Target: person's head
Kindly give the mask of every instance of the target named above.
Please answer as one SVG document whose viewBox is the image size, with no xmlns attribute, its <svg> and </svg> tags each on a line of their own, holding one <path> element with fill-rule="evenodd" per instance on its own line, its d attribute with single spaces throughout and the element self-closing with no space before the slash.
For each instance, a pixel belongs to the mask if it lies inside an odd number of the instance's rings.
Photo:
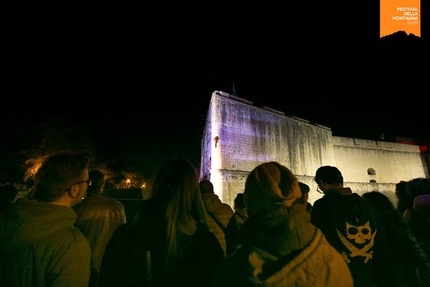
<svg viewBox="0 0 430 287">
<path fill-rule="evenodd" d="M 424 194 L 416 197 L 414 199 L 413 209 L 416 210 L 423 212 L 425 212 L 428 214 L 430 214 L 430 194 Z"/>
<path fill-rule="evenodd" d="M 244 209 L 246 208 L 245 203 L 244 197 L 244 193 L 238 193 L 235 198 L 234 201 L 234 209 Z"/>
<path fill-rule="evenodd" d="M 244 193 L 245 199 L 245 203 L 249 216 L 251 216 L 261 211 L 278 209 L 280 207 L 288 207 L 292 205 L 295 200 L 301 197 L 301 193 L 297 178 L 288 168 L 276 162 L 268 162 L 259 165 L 251 171 L 246 180 Z"/>
<path fill-rule="evenodd" d="M 67 152 L 59 152 L 46 158 L 37 172 L 34 177 L 34 189 L 32 192 L 32 198 L 39 201 L 50 202 L 71 207 L 82 200 L 91 182 L 88 169 L 89 163 L 89 158 L 81 153 Z"/>
<path fill-rule="evenodd" d="M 8 184 L 0 186 L 0 211 L 5 209 L 13 203 L 15 202 L 18 195 L 18 188 L 11 184 Z"/>
<path fill-rule="evenodd" d="M 104 173 L 99 170 L 94 170 L 89 173 L 89 176 L 92 181 L 91 187 L 90 185 L 88 188 L 87 193 L 89 194 L 94 193 L 103 192 L 105 185 L 105 177 Z"/>
<path fill-rule="evenodd" d="M 214 187 L 211 181 L 206 179 L 202 179 L 199 184 L 201 193 L 214 193 Z"/>
<path fill-rule="evenodd" d="M 169 247 L 168 254 L 168 263 L 182 251 L 177 249 L 178 243 L 184 237 L 183 234 L 192 235 L 197 229 L 197 224 L 207 224 L 206 219 L 206 213 L 199 186 L 199 180 L 196 169 L 191 163 L 184 159 L 180 158 L 171 158 L 162 163 L 155 175 L 152 191 L 152 199 L 164 214 L 166 221 L 167 243 Z"/>
<path fill-rule="evenodd" d="M 205 216 L 205 210 L 199 187 L 199 181 L 196 169 L 191 163 L 184 159 L 180 158 L 171 158 L 162 163 L 155 176 L 152 191 L 152 198 L 158 202 L 163 206 L 168 206 L 166 213 L 167 218 L 172 219 L 172 224 L 177 222 L 178 220 L 185 221 L 191 224 L 194 221 L 201 221 Z M 186 229 L 189 227 L 182 226 Z"/>
<path fill-rule="evenodd" d="M 289 255 L 294 250 L 300 250 L 309 243 L 315 232 L 314 227 L 310 222 L 310 213 L 306 211 L 305 205 L 297 202 L 301 195 L 301 191 L 299 186 L 297 177 L 286 167 L 275 161 L 264 163 L 253 169 L 246 179 L 244 192 L 245 196 L 245 202 L 248 213 L 248 218 L 241 227 L 241 231 L 239 235 L 240 241 L 244 248 L 257 248 L 276 257 Z"/>
<path fill-rule="evenodd" d="M 406 184 L 406 192 L 411 199 L 415 198 L 417 196 L 426 194 L 430 194 L 430 179 L 428 178 L 415 178 L 411 180 Z"/>
<path fill-rule="evenodd" d="M 310 188 L 309 185 L 306 184 L 302 182 L 299 182 L 299 186 L 301 191 L 301 199 L 300 197 L 299 202 L 306 205 L 308 202 Z"/>
<path fill-rule="evenodd" d="M 406 189 L 407 181 L 401 180 L 395 186 L 395 192 L 396 198 L 400 200 L 401 199 L 405 198 L 406 194 Z"/>
<path fill-rule="evenodd" d="M 376 191 L 370 191 L 372 192 L 367 192 L 362 194 L 363 199 L 364 198 L 372 204 L 384 217 L 384 219 L 389 219 L 393 216 L 396 216 L 401 217 L 401 214 L 397 211 L 395 207 L 391 201 L 387 196 L 380 192 Z"/>
<path fill-rule="evenodd" d="M 317 169 L 314 179 L 319 189 L 324 192 L 331 188 L 342 188 L 343 186 L 343 178 L 342 174 L 339 169 L 333 166 L 322 166 Z"/>
<path fill-rule="evenodd" d="M 11 184 L 8 184 L 0 186 L 0 195 L 2 199 L 2 201 L 13 202 L 15 201 L 18 194 L 19 193 L 18 188 Z"/>
<path fill-rule="evenodd" d="M 396 208 L 402 215 L 407 208 L 412 208 L 413 204 L 413 197 L 409 196 L 406 190 L 406 187 L 408 183 L 407 181 L 401 180 L 395 186 L 395 195 L 397 199 L 397 203 Z"/>
</svg>

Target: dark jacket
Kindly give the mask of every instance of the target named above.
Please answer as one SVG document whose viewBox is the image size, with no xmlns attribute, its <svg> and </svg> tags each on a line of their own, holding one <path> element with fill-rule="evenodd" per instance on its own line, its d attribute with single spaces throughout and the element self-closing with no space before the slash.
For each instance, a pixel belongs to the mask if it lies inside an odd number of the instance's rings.
<svg viewBox="0 0 430 287">
<path fill-rule="evenodd" d="M 404 218 L 408 225 L 409 225 L 410 229 L 416 238 L 422 249 L 426 254 L 429 259 L 430 257 L 430 195 L 422 195 L 415 197 L 413 208 L 409 208 L 405 210 Z"/>
<path fill-rule="evenodd" d="M 235 210 L 234 214 L 230 219 L 225 230 L 225 237 L 227 250 L 226 254 L 229 255 L 234 251 L 239 244 L 240 243 L 239 238 L 239 230 L 242 224 L 246 221 L 248 217 L 247 216 L 246 209 L 241 209 L 243 210 L 236 209 L 238 210 Z"/>
<path fill-rule="evenodd" d="M 354 287 L 366 287 L 377 286 L 374 278 L 374 274 L 383 275 L 377 271 L 377 266 L 386 259 L 388 254 L 386 236 L 382 228 L 380 229 L 381 223 L 379 215 L 372 205 L 363 198 L 357 194 L 352 192 L 350 188 L 341 188 L 327 190 L 325 195 L 314 203 L 311 215 L 311 223 L 321 229 L 328 241 L 343 257 L 348 264 L 354 279 Z"/>
<path fill-rule="evenodd" d="M 120 226 L 116 231 L 109 242 L 104 255 L 100 272 L 100 287 L 130 287 L 134 286 L 175 287 L 197 287 L 208 286 L 216 267 L 224 258 L 224 253 L 217 239 L 205 225 L 200 225 L 195 233 L 187 239 L 187 246 L 178 247 L 185 250 L 182 256 L 178 257 L 174 263 L 173 267 L 166 271 L 163 271 L 166 261 L 166 231 L 164 217 L 160 213 L 159 208 L 149 199 L 143 203 L 142 209 L 136 216 L 133 222 Z M 152 278 L 152 286 L 147 282 Z"/>
</svg>

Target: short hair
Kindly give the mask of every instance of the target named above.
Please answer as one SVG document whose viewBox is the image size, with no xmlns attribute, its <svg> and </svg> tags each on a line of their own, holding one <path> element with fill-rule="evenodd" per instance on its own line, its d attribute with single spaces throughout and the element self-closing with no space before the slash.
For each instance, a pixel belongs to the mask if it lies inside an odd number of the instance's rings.
<svg viewBox="0 0 430 287">
<path fill-rule="evenodd" d="M 235 198 L 234 201 L 234 208 L 246 208 L 245 202 L 244 193 L 238 193 Z"/>
<path fill-rule="evenodd" d="M 419 178 L 414 178 L 407 182 L 405 189 L 409 197 L 414 198 L 417 196 L 426 194 L 430 194 L 430 180 L 429 178 L 417 177 Z"/>
<path fill-rule="evenodd" d="M 214 187 L 211 181 L 206 179 L 204 179 L 199 182 L 200 190 L 202 194 L 205 193 L 214 193 Z"/>
<path fill-rule="evenodd" d="M 89 173 L 89 177 L 92 181 L 92 184 L 88 187 L 87 192 L 88 193 L 92 193 L 97 192 L 102 189 L 101 188 L 103 184 L 105 181 L 105 175 L 102 171 L 98 170 L 94 170 Z"/>
<path fill-rule="evenodd" d="M 328 184 L 343 184 L 343 178 L 342 174 L 339 169 L 333 166 L 327 166 L 322 166 L 321 167 L 317 169 L 314 179 L 317 184 L 321 183 L 319 182 L 321 181 Z"/>
<path fill-rule="evenodd" d="M 309 185 L 306 184 L 302 182 L 298 182 L 299 184 L 302 195 L 302 197 L 310 192 L 310 188 Z"/>
<path fill-rule="evenodd" d="M 4 210 L 14 202 L 19 192 L 18 188 L 11 184 L 8 184 L 0 186 L 0 211 Z"/>
<path fill-rule="evenodd" d="M 406 200 L 408 199 L 408 195 L 406 191 L 406 187 L 408 183 L 407 181 L 402 180 L 397 183 L 396 182 L 395 189 L 395 194 L 398 200 L 402 201 L 406 199 Z"/>
<path fill-rule="evenodd" d="M 47 157 L 37 172 L 34 177 L 34 193 L 32 193 L 32 198 L 41 201 L 51 202 L 63 196 L 64 192 L 74 184 L 82 179 L 82 174 L 89 165 L 89 158 L 83 154 L 78 152 L 61 151 L 59 152 Z"/>
</svg>

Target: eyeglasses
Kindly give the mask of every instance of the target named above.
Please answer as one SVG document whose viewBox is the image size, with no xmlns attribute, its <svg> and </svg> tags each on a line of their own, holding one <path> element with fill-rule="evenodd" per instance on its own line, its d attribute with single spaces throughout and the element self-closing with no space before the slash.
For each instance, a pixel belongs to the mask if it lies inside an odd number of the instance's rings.
<svg viewBox="0 0 430 287">
<path fill-rule="evenodd" d="M 324 192 L 319 189 L 319 185 L 317 185 L 317 192 L 321 194 L 324 194 Z"/>
<path fill-rule="evenodd" d="M 72 186 L 76 185 L 79 184 L 83 183 L 87 183 L 87 187 L 91 186 L 92 185 L 92 181 L 91 179 L 87 179 L 89 180 L 77 182 L 73 184 L 73 185 L 67 189 L 65 190 L 69 192 Z"/>
</svg>

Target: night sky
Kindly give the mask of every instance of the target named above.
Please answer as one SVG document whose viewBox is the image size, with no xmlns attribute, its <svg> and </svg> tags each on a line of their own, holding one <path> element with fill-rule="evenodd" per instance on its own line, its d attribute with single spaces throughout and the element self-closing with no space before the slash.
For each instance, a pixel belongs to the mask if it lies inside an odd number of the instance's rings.
<svg viewBox="0 0 430 287">
<path fill-rule="evenodd" d="M 416 138 L 425 141 L 430 140 L 428 125 L 428 103 L 430 76 L 430 58 L 427 37 L 427 5 L 422 3 L 422 39 L 399 37 L 384 41 L 379 40 L 379 5 L 373 1 L 305 1 L 286 7 L 282 3 L 263 6 L 260 2 L 243 4 L 232 1 L 203 2 L 198 4 L 155 1 L 111 1 L 80 0 L 71 2 L 47 1 L 25 5 L 10 4 L 3 18 L 5 26 L 1 94 L 9 117 L 12 112 L 17 119 L 47 114 L 88 122 L 103 139 L 109 133 L 121 139 L 124 157 L 137 159 L 143 169 L 150 169 L 167 156 L 184 156 L 197 165 L 200 157 L 200 142 L 211 94 L 217 89 L 233 94 L 233 83 L 238 97 L 246 98 L 259 106 L 266 106 L 330 127 L 334 135 L 376 139 L 383 133 L 388 140 L 397 136 Z"/>
</svg>

